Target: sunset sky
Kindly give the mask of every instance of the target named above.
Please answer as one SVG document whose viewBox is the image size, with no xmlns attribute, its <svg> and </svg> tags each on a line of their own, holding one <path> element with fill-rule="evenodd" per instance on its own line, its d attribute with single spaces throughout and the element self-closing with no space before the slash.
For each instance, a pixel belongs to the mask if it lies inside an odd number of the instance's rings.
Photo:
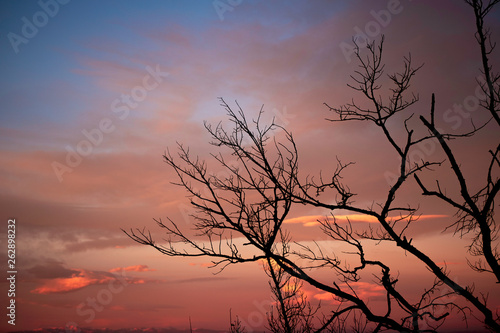
<svg viewBox="0 0 500 333">
<path fill-rule="evenodd" d="M 221 273 L 207 267 L 209 259 L 169 258 L 130 240 L 120 229 L 147 228 L 161 240 L 162 234 L 152 219 L 170 217 L 188 231 L 190 210 L 184 190 L 169 183 L 176 180 L 174 172 L 162 161 L 163 152 L 181 142 L 205 159 L 215 150 L 202 123 L 228 123 L 219 96 L 234 108 L 236 100 L 251 119 L 264 104 L 264 121 L 272 118 L 293 133 L 300 153 L 300 172 L 304 176 L 334 169 L 336 155 L 344 162 L 357 162 L 345 175 L 361 207 L 385 199 L 389 178 L 397 171 L 398 159 L 378 128 L 366 123 L 334 123 L 324 120 L 332 116 L 323 102 L 336 107 L 362 97 L 345 86 L 357 65 L 352 54 L 352 36 L 362 33 L 378 40 L 385 34 L 385 62 L 389 74 L 401 69 L 408 53 L 416 64 L 424 63 L 411 88 L 421 99 L 412 109 L 417 115 L 428 112 L 432 93 L 436 93 L 436 118 L 440 127 L 459 132 L 470 129 L 470 118 L 483 119 L 477 107 L 466 105 L 476 94 L 481 57 L 474 36 L 474 18 L 471 10 L 463 1 L 406 0 L 348 1 L 105 1 L 57 0 L 21 1 L 0 1 L 0 173 L 1 249 L 6 255 L 7 219 L 16 218 L 17 314 L 15 328 L 7 324 L 3 312 L 0 331 L 71 326 L 102 328 L 165 327 L 189 328 L 189 317 L 196 328 L 229 329 L 229 309 L 254 329 L 263 323 L 271 298 L 265 273 L 258 264 L 231 266 Z M 415 187 L 401 197 L 402 202 L 420 201 L 422 218 L 411 231 L 415 241 L 437 262 L 446 262 L 451 275 L 463 283 L 474 282 L 477 288 L 491 292 L 490 301 L 500 306 L 500 293 L 489 276 L 467 272 L 465 241 L 442 230 L 453 221 L 454 210 L 420 197 Z M 286 225 L 296 241 L 309 245 L 314 239 L 330 249 L 342 251 L 341 245 L 330 241 L 318 230 L 317 221 L 330 212 L 307 207 L 293 208 Z M 410 292 L 418 290 L 414 283 L 433 280 L 424 266 L 390 247 L 366 245 L 391 264 L 399 263 L 400 282 Z M 465 170 L 473 173 L 474 164 L 489 158 L 471 144 L 457 145 Z M 360 294 L 376 303 L 381 288 L 368 279 L 356 286 Z M 494 33 L 500 30 L 500 12 L 497 7 L 487 22 Z M 486 130 L 477 142 L 498 142 L 499 133 Z M 311 299 L 332 302 L 306 285 L 306 291 Z M 422 147 L 430 159 L 440 159 L 436 147 Z M 3 280 L 0 300 L 5 310 L 7 283 Z M 358 215 L 349 218 L 361 225 L 374 222 Z M 99 298 L 102 302 L 93 310 L 88 301 Z M 492 64 L 500 65 L 498 53 Z M 349 217 L 343 211 L 338 220 Z M 461 113 L 453 105 L 463 105 Z"/>
</svg>

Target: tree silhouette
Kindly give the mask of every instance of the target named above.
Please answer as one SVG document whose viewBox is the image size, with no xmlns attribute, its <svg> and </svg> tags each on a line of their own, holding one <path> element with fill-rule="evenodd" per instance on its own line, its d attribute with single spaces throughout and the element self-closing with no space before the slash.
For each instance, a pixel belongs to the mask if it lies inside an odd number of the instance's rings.
<svg viewBox="0 0 500 333">
<path fill-rule="evenodd" d="M 310 333 L 316 331 L 314 322 L 316 314 L 321 306 L 313 308 L 302 289 L 303 282 L 299 279 L 288 274 L 280 267 L 269 259 L 265 268 L 267 275 L 272 279 L 269 283 L 276 304 L 276 308 L 272 308 L 268 315 L 268 322 L 270 331 L 274 333 L 288 332 L 293 333 Z"/>
<path fill-rule="evenodd" d="M 418 96 L 410 92 L 411 83 L 421 66 L 413 66 L 411 55 L 403 59 L 403 70 L 387 75 L 382 55 L 384 40 L 367 44 L 366 51 L 362 51 L 355 42 L 355 52 L 359 65 L 349 86 L 364 97 L 369 105 L 352 102 L 339 107 L 326 105 L 333 115 L 332 122 L 365 121 L 380 129 L 400 160 L 396 177 L 384 192 L 384 200 L 367 208 L 354 201 L 355 195 L 343 179 L 343 172 L 352 164 L 339 161 L 328 176 L 299 176 L 299 154 L 292 133 L 273 121 L 267 125 L 262 124 L 262 109 L 257 119 L 250 121 L 237 103 L 236 111 L 221 99 L 232 126 L 230 130 L 221 125 L 204 124 L 212 139 L 211 143 L 220 151 L 211 157 L 227 172 L 223 176 L 210 173 L 206 162 L 192 156 L 187 148 L 179 143 L 176 157 L 168 150 L 163 158 L 179 177 L 176 183 L 189 193 L 191 205 L 197 210 L 192 215 L 193 227 L 204 240 L 189 235 L 173 220 L 155 220 L 168 236 L 167 244 L 158 244 L 149 231 L 142 229 L 131 230 L 126 234 L 140 244 L 149 245 L 167 256 L 210 257 L 214 266 L 223 270 L 228 264 L 263 261 L 277 305 L 268 318 L 271 332 L 299 332 L 344 331 L 348 328 L 347 317 L 352 315 L 355 331 L 369 330 L 375 332 L 388 329 L 404 332 L 436 332 L 453 311 L 467 317 L 471 314 L 479 318 L 489 330 L 500 332 L 500 319 L 488 303 L 488 296 L 475 291 L 474 285 L 466 285 L 451 277 L 446 268 L 431 258 L 424 249 L 413 244 L 409 228 L 418 218 L 418 199 L 403 206 L 396 202 L 397 195 L 405 189 L 419 189 L 419 194 L 450 205 L 457 211 L 457 220 L 450 226 L 458 237 L 472 236 L 468 251 L 479 260 L 469 263 L 471 269 L 487 274 L 500 283 L 499 253 L 497 248 L 498 230 L 495 220 L 495 199 L 500 189 L 500 140 L 476 149 L 489 154 L 489 164 L 476 166 L 476 172 L 484 175 L 485 182 L 480 186 L 468 179 L 460 164 L 451 140 L 470 140 L 486 130 L 500 131 L 499 105 L 500 95 L 499 75 L 493 72 L 489 59 L 494 49 L 490 31 L 484 27 L 484 18 L 499 1 L 467 0 L 476 18 L 476 36 L 481 52 L 483 81 L 478 82 L 485 96 L 480 105 L 489 119 L 465 132 L 449 133 L 439 129 L 436 123 L 434 94 L 428 115 L 413 116 L 407 109 L 418 102 Z M 318 244 L 314 247 L 296 243 L 283 225 L 293 205 L 304 205 L 328 209 L 332 216 L 318 221 L 322 232 L 331 240 L 342 242 L 351 259 L 331 254 Z M 413 295 L 399 286 L 397 269 L 366 251 L 366 241 L 393 244 L 425 265 L 434 280 L 432 284 L 422 287 L 423 291 L 416 302 Z M 374 306 L 356 292 L 355 284 L 366 278 L 370 273 L 384 292 L 385 307 Z M 336 310 L 321 313 L 308 302 L 302 291 L 303 283 L 322 293 L 330 294 L 340 304 Z M 410 155 L 421 144 L 432 140 L 438 144 L 445 160 L 435 161 L 424 158 L 415 161 Z M 335 215 L 345 211 L 364 215 L 376 221 L 376 226 L 358 230 L 350 223 L 338 222 Z M 326 282 L 315 276 L 313 271 L 326 268 L 335 274 L 337 280 Z M 459 187 L 457 192 L 445 191 L 450 179 Z M 228 151 L 238 164 L 227 162 Z M 390 86 L 386 91 L 382 81 L 389 78 Z M 399 129 L 404 129 L 404 139 L 397 135 Z M 448 295 L 456 295 L 455 301 L 449 301 Z"/>
</svg>

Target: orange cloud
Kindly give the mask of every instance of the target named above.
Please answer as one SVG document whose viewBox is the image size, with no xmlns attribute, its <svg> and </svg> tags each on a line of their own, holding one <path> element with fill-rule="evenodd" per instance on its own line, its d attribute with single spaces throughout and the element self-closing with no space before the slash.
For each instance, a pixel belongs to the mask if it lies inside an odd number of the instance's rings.
<svg viewBox="0 0 500 333">
<path fill-rule="evenodd" d="M 334 304 L 339 304 L 340 302 L 333 297 L 335 296 L 330 293 L 326 292 L 324 293 L 322 293 L 314 294 L 314 298 L 321 301 L 328 301 Z"/>
<path fill-rule="evenodd" d="M 322 215 L 312 215 L 310 216 L 303 216 L 295 218 L 287 219 L 284 221 L 285 223 L 294 224 L 301 223 L 305 225 L 318 224 L 320 223 L 316 220 L 320 220 L 324 218 L 324 216 Z"/>
<path fill-rule="evenodd" d="M 74 274 L 68 278 L 58 278 L 50 280 L 46 282 L 42 286 L 30 291 L 33 293 L 40 294 L 61 293 L 68 292 L 76 290 L 81 289 L 90 285 L 107 283 L 114 278 L 111 276 L 91 276 L 95 274 L 81 269 L 76 269 L 80 273 Z"/>
<path fill-rule="evenodd" d="M 114 272 L 127 271 L 141 272 L 150 271 L 156 271 L 156 269 L 149 269 L 147 265 L 132 265 L 134 266 L 123 267 L 125 268 L 120 267 L 114 268 L 109 271 L 109 272 L 114 273 Z"/>
<path fill-rule="evenodd" d="M 73 269 L 73 271 L 79 271 L 70 277 L 45 280 L 41 286 L 31 291 L 31 293 L 38 294 L 66 293 L 84 288 L 91 285 L 100 285 L 109 283 L 114 280 L 117 279 L 123 280 L 123 283 L 130 284 L 144 284 L 148 282 L 158 283 L 159 282 L 165 282 L 160 280 L 148 280 L 136 278 L 128 278 L 123 275 L 118 277 L 111 272 L 97 271 L 89 271 L 81 269 Z M 123 270 L 111 270 L 115 272 L 120 271 L 122 272 L 127 271 L 145 271 L 149 270 L 146 265 L 129 266 Z"/>
<path fill-rule="evenodd" d="M 353 282 L 349 284 L 354 290 L 359 298 L 366 301 L 370 298 L 384 295 L 385 291 L 384 287 L 373 283 L 359 281 L 357 282 Z M 334 304 L 339 304 L 339 301 L 335 299 L 335 297 L 330 293 L 327 292 L 323 293 L 316 293 L 312 296 L 316 299 L 322 301 L 328 301 Z M 342 284 L 341 287 L 344 290 L 348 291 L 348 288 L 346 284 Z"/>
<path fill-rule="evenodd" d="M 372 297 L 380 296 L 384 295 L 385 290 L 383 286 L 367 282 L 357 281 L 359 282 L 355 282 L 351 283 L 351 288 L 352 286 L 360 298 L 365 300 Z"/>
<path fill-rule="evenodd" d="M 345 222 L 349 221 L 354 222 L 361 222 L 376 223 L 379 221 L 373 216 L 361 214 L 349 214 L 347 215 L 333 215 L 337 222 Z M 319 225 L 318 220 L 324 220 L 326 216 L 322 215 L 312 215 L 308 216 L 303 216 L 295 218 L 287 219 L 286 218 L 285 223 L 294 224 L 300 223 L 307 227 Z M 426 219 L 447 217 L 447 215 L 423 215 L 419 216 L 419 220 Z M 400 217 L 389 217 L 389 219 L 395 219 Z"/>
</svg>

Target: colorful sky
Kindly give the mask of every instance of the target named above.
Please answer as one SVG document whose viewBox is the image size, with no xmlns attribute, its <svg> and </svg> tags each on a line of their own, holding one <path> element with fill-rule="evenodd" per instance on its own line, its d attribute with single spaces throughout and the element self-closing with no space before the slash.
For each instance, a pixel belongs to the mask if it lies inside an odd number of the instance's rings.
<svg viewBox="0 0 500 333">
<path fill-rule="evenodd" d="M 377 40 L 385 34 L 385 60 L 389 73 L 401 69 L 403 57 L 410 52 L 415 63 L 424 63 L 412 86 L 421 98 L 413 110 L 417 113 L 428 112 L 432 92 L 436 92 L 439 126 L 457 131 L 469 129 L 471 118 L 482 119 L 474 103 L 481 56 L 474 39 L 474 19 L 470 9 L 464 2 L 423 0 L 342 1 L 79 1 L 75 0 L 5 1 L 0 1 L 0 175 L 1 247 L 5 252 L 7 219 L 16 218 L 17 312 L 16 330 L 73 325 L 98 328 L 189 327 L 189 317 L 196 328 L 227 329 L 230 309 L 252 328 L 263 322 L 270 297 L 266 276 L 259 266 L 251 264 L 230 267 L 220 274 L 206 267 L 209 260 L 165 257 L 147 247 L 136 245 L 119 230 L 145 226 L 162 238 L 152 219 L 169 217 L 188 229 L 190 221 L 188 201 L 183 190 L 170 184 L 176 177 L 161 158 L 166 149 L 181 141 L 203 157 L 214 151 L 202 122 L 216 123 L 226 118 L 217 97 L 222 97 L 233 107 L 237 100 L 250 118 L 264 105 L 265 119 L 273 117 L 295 135 L 300 154 L 301 173 L 315 175 L 334 166 L 335 157 L 358 163 L 346 175 L 361 206 L 384 199 L 388 177 L 397 170 L 397 159 L 378 129 L 364 123 L 332 123 L 324 120 L 331 115 L 323 104 L 342 105 L 357 96 L 346 86 L 356 64 L 350 51 L 353 36 L 362 32 Z M 411 230 L 415 240 L 438 262 L 447 262 L 451 275 L 492 293 L 491 301 L 499 303 L 499 294 L 487 276 L 467 272 L 465 242 L 442 230 L 453 221 L 453 210 L 421 198 L 423 219 Z M 302 207 L 293 210 L 287 227 L 299 242 L 321 241 L 327 248 L 342 250 L 339 244 L 328 242 L 314 221 L 328 212 Z M 373 247 L 373 251 L 389 262 L 400 263 L 400 282 L 409 292 L 420 291 L 414 282 L 431 280 L 423 266 L 390 247 Z M 457 146 L 466 171 L 474 172 L 474 164 L 488 157 L 469 143 Z M 360 294 L 375 301 L 381 290 L 369 279 L 358 286 Z M 489 22 L 493 32 L 500 31 L 500 10 L 494 11 Z M 476 143 L 498 141 L 498 133 L 486 130 Z M 421 147 L 430 158 L 439 157 L 436 147 Z M 312 299 L 324 299 L 324 295 L 305 288 Z M 409 191 L 400 200 L 414 201 L 416 192 Z M 0 330 L 14 329 L 2 319 Z M 7 285 L 4 280 L 1 295 L 4 300 Z M 454 105 L 463 105 L 461 113 Z"/>
</svg>

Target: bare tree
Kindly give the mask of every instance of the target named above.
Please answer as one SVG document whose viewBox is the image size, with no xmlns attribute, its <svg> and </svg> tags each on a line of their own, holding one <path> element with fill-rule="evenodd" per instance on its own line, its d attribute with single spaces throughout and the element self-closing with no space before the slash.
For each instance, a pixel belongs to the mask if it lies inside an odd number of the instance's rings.
<svg viewBox="0 0 500 333">
<path fill-rule="evenodd" d="M 246 332 L 245 328 L 242 324 L 241 321 L 237 315 L 236 318 L 233 322 L 232 316 L 232 312 L 230 309 L 230 333 L 244 333 Z"/>
<path fill-rule="evenodd" d="M 276 311 L 269 315 L 269 327 L 273 332 L 370 331 L 376 332 L 389 329 L 404 332 L 436 332 L 452 311 L 467 317 L 469 313 L 480 318 L 486 327 L 493 331 L 500 332 L 500 320 L 488 303 L 488 296 L 475 291 L 474 286 L 461 284 L 423 250 L 413 244 L 408 229 L 418 218 L 418 203 L 401 205 L 395 201 L 402 189 L 416 184 L 423 195 L 441 201 L 457 210 L 458 219 L 451 226 L 459 237 L 471 234 L 472 240 L 468 251 L 479 259 L 470 265 L 472 269 L 487 274 L 500 282 L 500 258 L 497 247 L 498 231 L 494 215 L 495 200 L 500 190 L 500 142 L 493 142 L 486 150 L 490 155 L 490 163 L 477 169 L 484 174 L 485 183 L 474 190 L 463 171 L 450 140 L 469 140 L 489 126 L 500 127 L 498 109 L 500 92 L 499 75 L 494 73 L 488 60 L 494 49 L 489 30 L 484 27 L 484 19 L 498 1 L 489 1 L 486 5 L 482 1 L 468 0 L 476 19 L 476 37 L 480 47 L 484 81 L 481 86 L 486 97 L 480 104 L 490 119 L 464 133 L 444 133 L 436 124 L 434 94 L 428 116 L 415 117 L 408 113 L 410 107 L 418 102 L 418 96 L 410 92 L 411 82 L 421 66 L 413 66 L 411 55 L 404 58 L 402 71 L 387 75 L 382 55 L 384 38 L 379 44 L 368 43 L 365 54 L 356 46 L 355 52 L 359 65 L 349 86 L 362 94 L 369 103 L 369 108 L 354 102 L 338 107 L 327 106 L 334 115 L 330 121 L 368 121 L 381 130 L 390 146 L 400 157 L 397 177 L 385 192 L 383 201 L 368 207 L 355 204 L 355 195 L 344 181 L 343 172 L 351 165 L 340 161 L 329 176 L 299 178 L 298 150 L 292 134 L 274 122 L 263 126 L 261 121 L 262 109 L 255 121 L 249 121 L 240 107 L 235 111 L 221 98 L 233 127 L 229 132 L 220 124 L 215 127 L 205 124 L 214 146 L 222 150 L 211 156 L 227 173 L 223 176 L 211 174 L 205 161 L 191 155 L 188 149 L 179 144 L 177 157 L 167 151 L 163 158 L 178 175 L 178 185 L 186 189 L 195 212 L 192 216 L 194 229 L 199 237 L 190 236 L 173 221 L 155 220 L 168 236 L 166 244 L 158 244 L 146 229 L 126 232 L 137 243 L 151 246 L 168 256 L 211 257 L 214 265 L 222 270 L 229 264 L 261 261 L 266 264 L 276 302 Z M 351 256 L 349 260 L 326 251 L 319 244 L 313 247 L 295 243 L 283 224 L 292 206 L 297 204 L 326 208 L 332 216 L 319 221 L 321 231 L 332 240 L 340 242 Z M 434 280 L 417 299 L 398 285 L 398 277 L 388 263 L 366 252 L 365 241 L 392 243 L 424 264 Z M 303 283 L 332 296 L 340 305 L 334 310 L 320 313 L 310 305 L 300 292 Z M 357 293 L 355 284 L 365 278 L 370 273 L 384 292 L 384 308 L 373 306 Z M 420 144 L 432 140 L 437 141 L 445 160 L 435 161 L 423 159 L 415 161 L 410 158 L 412 152 Z M 357 231 L 350 222 L 341 224 L 335 216 L 340 210 L 368 216 L 377 221 L 377 226 Z M 448 192 L 438 179 L 433 186 L 426 184 L 437 168 L 441 173 L 450 171 L 460 190 L 456 193 Z M 333 283 L 323 281 L 310 272 L 327 268 L 337 277 Z M 391 85 L 385 95 L 382 80 L 387 77 Z M 405 131 L 404 139 L 399 138 L 396 133 L 402 127 Z M 228 163 L 228 152 L 238 163 Z M 452 294 L 459 298 L 450 302 L 447 297 Z M 334 193 L 333 200 L 324 193 Z"/>
<path fill-rule="evenodd" d="M 320 309 L 320 305 L 313 307 L 302 289 L 303 283 L 300 279 L 291 276 L 283 269 L 269 259 L 266 266 L 266 273 L 272 279 L 269 283 L 276 303 L 276 309 L 271 309 L 267 319 L 271 333 L 309 333 L 316 332 L 314 320 L 316 313 Z"/>
</svg>

